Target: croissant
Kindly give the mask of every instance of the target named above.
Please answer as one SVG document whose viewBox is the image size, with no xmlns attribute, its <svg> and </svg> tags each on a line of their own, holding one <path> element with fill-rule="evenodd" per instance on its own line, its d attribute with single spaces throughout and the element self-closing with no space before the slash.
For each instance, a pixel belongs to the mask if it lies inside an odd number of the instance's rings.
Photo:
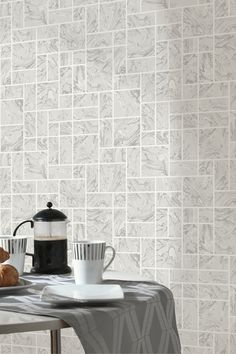
<svg viewBox="0 0 236 354">
<path fill-rule="evenodd" d="M 6 287 L 13 286 L 17 285 L 17 284 L 19 280 L 19 274 L 15 267 L 11 266 L 13 265 L 5 264 L 0 264 L 0 287 Z"/>
<path fill-rule="evenodd" d="M 9 259 L 10 257 L 9 253 L 6 251 L 1 247 L 0 248 L 0 263 L 2 263 Z"/>
</svg>

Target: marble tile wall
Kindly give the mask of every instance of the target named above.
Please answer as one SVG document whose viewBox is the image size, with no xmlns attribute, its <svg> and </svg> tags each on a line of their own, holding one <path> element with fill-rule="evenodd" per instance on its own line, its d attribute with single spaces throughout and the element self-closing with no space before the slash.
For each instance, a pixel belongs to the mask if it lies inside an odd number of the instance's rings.
<svg viewBox="0 0 236 354">
<path fill-rule="evenodd" d="M 0 233 L 9 236 L 16 224 L 30 217 L 50 200 L 67 214 L 71 222 L 68 233 L 80 239 L 102 238 L 117 248 L 116 269 L 138 272 L 169 286 L 175 295 L 178 325 L 181 335 L 184 354 L 236 354 L 236 48 L 236 0 L 47 0 L 0 0 Z M 0 337 L 0 352 L 49 354 L 48 340 L 44 333 Z M 67 329 L 63 342 L 64 353 L 78 353 L 80 346 L 78 340 Z M 20 232 L 27 234 L 31 232 L 26 225 Z"/>
</svg>

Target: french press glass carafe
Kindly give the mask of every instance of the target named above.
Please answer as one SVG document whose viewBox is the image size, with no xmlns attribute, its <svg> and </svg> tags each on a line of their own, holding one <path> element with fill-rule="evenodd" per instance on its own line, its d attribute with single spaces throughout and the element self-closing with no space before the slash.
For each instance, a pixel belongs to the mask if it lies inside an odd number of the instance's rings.
<svg viewBox="0 0 236 354">
<path fill-rule="evenodd" d="M 71 269 L 67 263 L 67 226 L 68 220 L 66 215 L 60 211 L 52 208 L 52 203 L 48 201 L 47 205 L 48 209 L 41 210 L 33 216 L 32 220 L 26 220 L 19 224 L 14 231 L 13 236 L 15 236 L 19 227 L 23 224 L 29 222 L 34 230 L 34 254 L 30 254 L 33 258 L 33 267 L 30 272 L 45 274 L 61 274 L 70 273 Z"/>
</svg>

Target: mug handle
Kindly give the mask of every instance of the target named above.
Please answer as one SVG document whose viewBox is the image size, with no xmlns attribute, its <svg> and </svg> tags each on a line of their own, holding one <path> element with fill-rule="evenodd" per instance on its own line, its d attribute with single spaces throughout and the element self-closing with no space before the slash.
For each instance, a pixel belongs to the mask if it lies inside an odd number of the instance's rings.
<svg viewBox="0 0 236 354">
<path fill-rule="evenodd" d="M 111 249 L 113 253 L 111 258 L 108 262 L 104 267 L 104 271 L 108 268 L 113 261 L 115 257 L 116 253 L 115 249 L 111 246 L 106 246 L 105 251 L 105 253 L 107 249 Z"/>
<path fill-rule="evenodd" d="M 34 266 L 34 255 L 35 254 L 31 253 L 26 252 L 26 256 L 28 256 L 32 257 L 32 266 Z"/>
</svg>

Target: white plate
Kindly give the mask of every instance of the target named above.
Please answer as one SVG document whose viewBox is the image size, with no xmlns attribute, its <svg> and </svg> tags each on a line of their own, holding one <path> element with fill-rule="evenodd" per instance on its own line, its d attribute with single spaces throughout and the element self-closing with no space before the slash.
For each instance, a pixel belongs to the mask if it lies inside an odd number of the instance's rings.
<svg viewBox="0 0 236 354">
<path fill-rule="evenodd" d="M 24 279 L 20 278 L 18 284 L 15 286 L 4 287 L 0 287 L 0 295 L 8 293 L 15 293 L 28 288 L 29 288 L 36 284 L 32 282 Z"/>
<path fill-rule="evenodd" d="M 55 304 L 60 303 L 83 302 L 87 303 L 102 302 L 106 302 L 122 300 L 124 298 L 124 294 L 122 289 L 119 285 L 95 284 L 81 285 L 67 284 L 69 285 L 46 286 L 43 290 L 41 296 L 41 301 L 49 302 Z"/>
</svg>

